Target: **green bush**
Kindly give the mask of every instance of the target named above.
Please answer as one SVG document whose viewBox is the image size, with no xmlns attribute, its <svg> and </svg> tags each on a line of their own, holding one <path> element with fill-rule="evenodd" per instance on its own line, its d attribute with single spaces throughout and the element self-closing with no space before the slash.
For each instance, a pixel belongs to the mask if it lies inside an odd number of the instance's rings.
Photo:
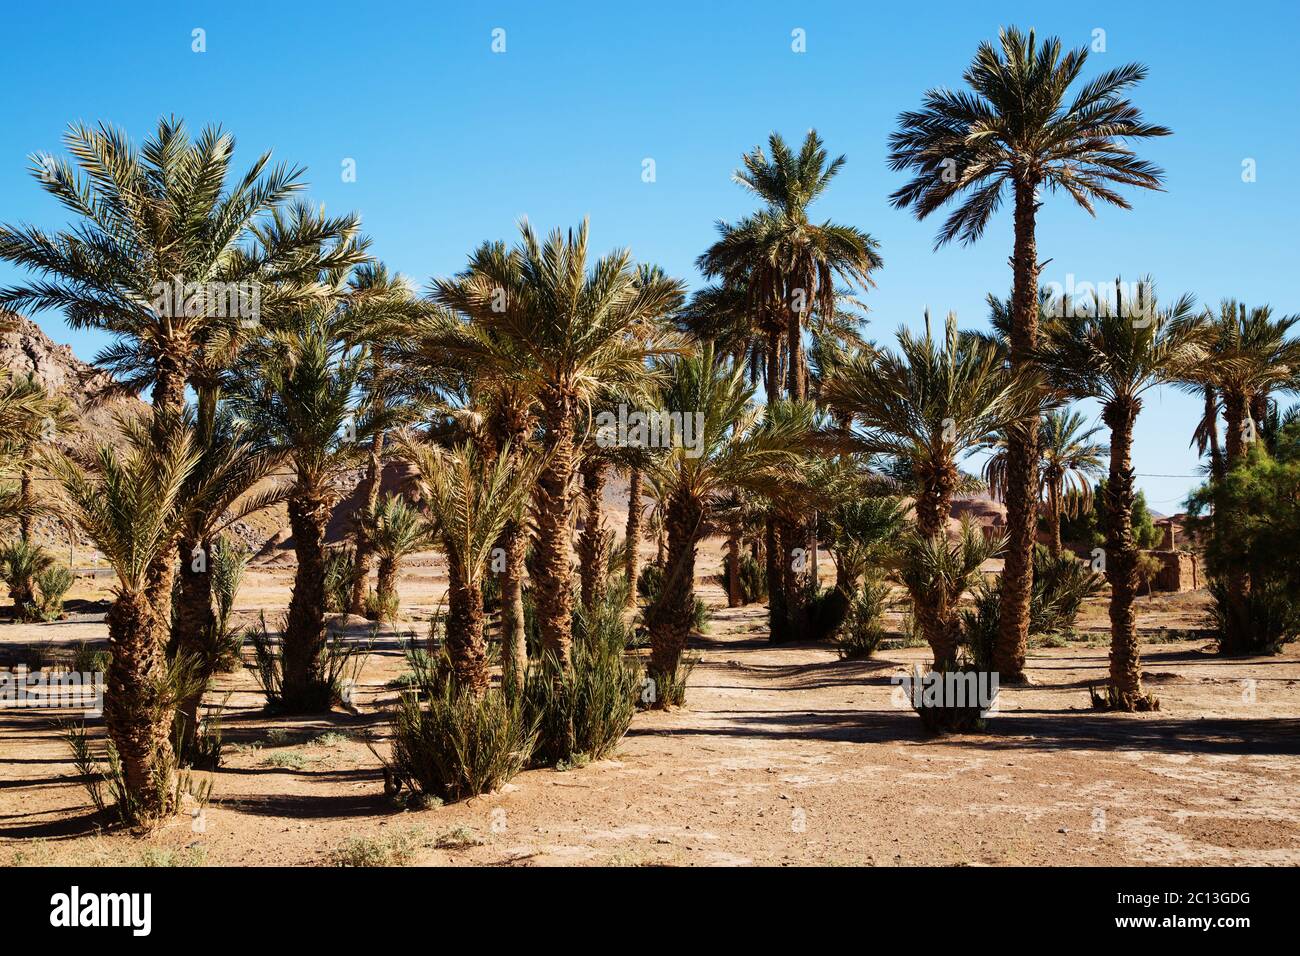
<svg viewBox="0 0 1300 956">
<path fill-rule="evenodd" d="M 75 582 L 75 573 L 63 564 L 50 564 L 36 574 L 35 581 L 37 596 L 36 612 L 42 621 L 53 621 L 62 617 L 64 598 Z"/>
<path fill-rule="evenodd" d="M 768 595 L 765 565 L 756 560 L 751 554 L 746 553 L 741 556 L 739 564 L 739 577 L 742 601 L 746 604 L 758 603 L 766 600 Z"/>
<path fill-rule="evenodd" d="M 457 689 L 451 681 L 441 681 L 441 687 L 429 682 L 401 695 L 394 719 L 392 751 L 387 777 L 392 781 L 446 801 L 460 800 L 498 789 L 529 763 L 537 733 L 534 721 L 527 713 L 522 700 L 510 698 L 495 688 L 480 697 Z"/>
<path fill-rule="evenodd" d="M 1300 554 L 1294 544 L 1300 537 L 1300 446 L 1287 436 L 1294 433 L 1294 426 L 1282 432 L 1275 457 L 1268 454 L 1258 441 L 1252 444 L 1248 457 L 1219 481 L 1211 481 L 1190 497 L 1191 529 L 1204 543 L 1204 554 L 1212 601 L 1209 621 L 1218 634 L 1222 654 L 1275 654 L 1300 635 Z M 1226 584 L 1231 571 L 1243 572 L 1250 586 L 1237 614 L 1238 628 L 1227 627 L 1234 612 Z"/>
<path fill-rule="evenodd" d="M 353 587 L 358 573 L 355 551 L 352 547 L 339 547 L 330 550 L 326 557 L 324 576 L 324 586 L 326 598 L 326 611 L 333 613 L 343 613 L 349 609 Z"/>
<path fill-rule="evenodd" d="M 888 582 L 879 577 L 867 577 L 859 587 L 851 600 L 843 623 L 836 634 L 835 645 L 841 659 L 858 660 L 872 657 L 884 639 L 883 616 L 888 607 L 890 590 Z"/>
<path fill-rule="evenodd" d="M 664 569 L 654 564 L 644 566 L 638 576 L 637 592 L 642 601 L 643 607 L 648 607 L 658 600 L 663 588 L 665 577 Z M 702 599 L 696 596 L 693 603 L 691 629 L 702 634 L 708 630 L 710 613 L 708 607 Z"/>
<path fill-rule="evenodd" d="M 362 645 L 347 641 L 340 635 L 331 633 L 327 637 L 317 665 L 310 691 L 305 700 L 295 703 L 296 708 L 325 711 L 337 704 L 344 703 L 345 689 L 355 681 L 368 655 L 369 643 Z M 254 663 L 250 666 L 267 699 L 268 709 L 277 710 L 284 706 L 283 686 L 282 649 L 280 639 L 271 635 L 266 623 L 265 615 L 261 614 L 257 625 L 247 628 L 244 633 L 254 649 Z"/>
<path fill-rule="evenodd" d="M 524 686 L 524 712 L 539 727 L 533 762 L 554 767 L 603 758 L 612 752 L 629 728 L 643 684 L 640 665 L 625 653 L 633 632 L 622 620 L 621 594 L 612 593 L 590 611 L 575 607 L 571 653 L 572 668 L 566 673 L 559 669 L 552 658 L 545 655 L 531 666 Z"/>
</svg>

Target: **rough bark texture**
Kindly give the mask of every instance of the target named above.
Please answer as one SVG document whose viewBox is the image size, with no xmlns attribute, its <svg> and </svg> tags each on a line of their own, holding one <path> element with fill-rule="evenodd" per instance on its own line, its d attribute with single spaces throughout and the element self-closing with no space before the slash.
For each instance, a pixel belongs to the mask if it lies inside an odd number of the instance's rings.
<svg viewBox="0 0 1300 956">
<path fill-rule="evenodd" d="M 1221 479 L 1224 473 L 1224 464 L 1220 445 L 1217 420 L 1218 416 L 1218 405 L 1216 391 L 1214 385 L 1206 385 L 1204 389 L 1204 415 L 1206 423 L 1207 437 L 1207 443 L 1211 460 L 1211 473 L 1214 478 Z"/>
<path fill-rule="evenodd" d="M 507 523 L 499 542 L 505 557 L 501 583 L 501 600 L 500 617 L 503 648 L 503 683 L 512 691 L 522 690 L 528 662 L 522 590 L 525 574 L 526 532 L 520 522 L 512 521 Z"/>
<path fill-rule="evenodd" d="M 1062 549 L 1061 526 L 1061 515 L 1062 497 L 1059 484 L 1053 483 L 1049 488 L 1045 517 L 1049 533 L 1048 550 L 1053 557 L 1059 557 Z"/>
<path fill-rule="evenodd" d="M 106 617 L 111 658 L 106 678 L 104 717 L 107 731 L 119 756 L 126 787 L 138 823 L 152 823 L 169 811 L 171 798 L 170 770 L 173 765 L 169 738 L 172 716 L 165 704 L 164 691 L 167 668 L 165 652 L 166 628 L 157 617 L 154 598 L 146 594 L 119 592 Z"/>
<path fill-rule="evenodd" d="M 329 708 L 330 701 L 321 702 L 320 671 L 325 644 L 324 607 L 325 534 L 330 515 L 329 505 L 310 489 L 299 486 L 287 502 L 297 564 L 293 588 L 283 636 L 283 704 L 288 710 L 301 712 Z"/>
<path fill-rule="evenodd" d="M 381 556 L 378 563 L 376 593 L 376 604 L 381 614 L 387 613 L 386 609 L 390 607 L 396 599 L 396 582 L 400 566 L 400 559 L 392 556 Z"/>
<path fill-rule="evenodd" d="M 693 617 L 696 546 L 703 512 L 699 502 L 686 493 L 677 493 L 669 501 L 665 522 L 668 528 L 668 556 L 663 590 L 659 599 L 647 614 L 651 645 L 651 651 L 648 674 L 655 682 L 667 682 L 675 676 L 690 630 Z"/>
<path fill-rule="evenodd" d="M 606 580 L 607 554 L 614 534 L 603 525 L 603 494 L 609 467 L 608 460 L 590 455 L 581 467 L 584 527 L 578 543 L 580 565 L 581 597 L 584 608 L 590 609 L 603 599 Z"/>
<path fill-rule="evenodd" d="M 216 626 L 216 618 L 212 606 L 212 579 L 211 575 L 212 545 L 211 540 L 198 543 L 203 555 L 201 570 L 196 569 L 195 542 L 182 539 L 179 544 L 179 583 L 174 611 L 172 641 L 178 653 L 192 660 L 196 664 L 198 683 L 194 692 L 184 696 L 179 703 L 177 716 L 180 722 L 182 753 L 187 753 L 196 736 L 202 695 L 213 672 L 215 662 L 211 658 L 211 645 Z"/>
<path fill-rule="evenodd" d="M 372 518 L 377 510 L 382 474 L 382 460 L 385 435 L 378 431 L 373 437 L 365 477 L 365 497 L 363 509 L 357 513 L 354 534 L 355 562 L 355 575 L 350 600 L 349 613 L 356 615 L 364 614 L 369 575 L 372 561 L 373 549 L 366 523 L 367 519 Z"/>
<path fill-rule="evenodd" d="M 948 595 L 932 584 L 912 592 L 914 613 L 924 635 L 932 650 L 934 669 L 946 670 L 955 665 L 959 643 L 959 626 L 955 607 L 961 595 Z M 956 468 L 940 468 L 926 477 L 914 503 L 918 532 L 928 538 L 944 535 L 950 513 L 952 496 L 957 480 Z"/>
<path fill-rule="evenodd" d="M 1111 704 L 1118 709 L 1129 711 L 1149 708 L 1149 701 L 1141 687 L 1139 655 L 1133 604 L 1136 592 L 1138 551 L 1132 534 L 1132 511 L 1135 499 L 1131 452 L 1133 427 L 1141 404 L 1133 402 L 1111 402 L 1103 409 L 1103 419 L 1111 430 L 1111 460 L 1106 492 L 1107 520 L 1106 575 L 1111 587 L 1110 614 L 1112 638 L 1110 654 Z"/>
<path fill-rule="evenodd" d="M 636 600 L 636 585 L 639 572 L 639 547 L 643 514 L 642 491 L 642 473 L 640 467 L 633 463 L 629 472 L 629 486 L 628 509 L 625 537 L 625 571 L 628 584 L 627 607 L 634 607 Z"/>
<path fill-rule="evenodd" d="M 539 626 L 544 651 L 552 655 L 564 670 L 570 667 L 572 595 L 572 571 L 569 542 L 570 519 L 573 507 L 572 488 L 574 472 L 574 402 L 570 395 L 550 389 L 543 397 L 543 420 L 549 457 L 538 478 L 535 501 L 537 527 L 535 588 Z"/>
<path fill-rule="evenodd" d="M 1037 421 L 1035 417 L 1009 434 L 1004 500 L 1007 511 L 1008 543 L 1004 558 L 999 615 L 999 632 L 995 648 L 995 664 L 1004 682 L 1023 682 L 1027 649 L 1030 599 L 1032 584 L 1032 555 L 1036 535 Z M 1034 183 L 1022 180 L 1015 185 L 1013 276 L 1010 343 L 1012 367 L 1021 367 L 1029 363 L 1037 341 L 1038 299 L 1038 266 L 1035 230 L 1037 202 Z"/>
<path fill-rule="evenodd" d="M 489 681 L 484 634 L 484 618 L 481 587 L 468 582 L 459 558 L 448 555 L 449 582 L 446 624 L 446 646 L 454 681 L 459 688 L 480 697 L 487 691 Z"/>
<path fill-rule="evenodd" d="M 726 573 L 728 600 L 728 607 L 739 607 L 743 602 L 740 585 L 740 545 L 738 533 L 732 532 L 727 539 Z"/>
</svg>

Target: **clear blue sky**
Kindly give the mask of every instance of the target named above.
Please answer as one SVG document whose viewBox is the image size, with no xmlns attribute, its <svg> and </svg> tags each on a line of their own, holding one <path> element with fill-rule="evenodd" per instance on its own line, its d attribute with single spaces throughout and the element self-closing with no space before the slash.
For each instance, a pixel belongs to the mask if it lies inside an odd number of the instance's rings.
<svg viewBox="0 0 1300 956">
<path fill-rule="evenodd" d="M 61 150 L 61 132 L 70 120 L 112 121 L 142 139 L 161 114 L 181 114 L 194 128 L 219 121 L 238 136 L 241 167 L 263 148 L 309 169 L 312 196 L 334 211 L 359 210 L 378 256 L 419 282 L 462 268 L 467 250 L 486 238 L 512 238 L 520 215 L 547 229 L 590 215 L 596 247 L 630 246 L 636 256 L 698 283 L 692 261 L 714 236 L 714 221 L 742 216 L 754 202 L 728 179 L 741 154 L 777 130 L 793 140 L 813 126 L 849 163 L 814 213 L 866 229 L 880 241 L 886 265 L 869 297 L 873 337 L 887 341 L 900 323 L 917 324 L 924 308 L 956 311 L 965 327 L 985 324 L 984 296 L 1010 286 L 1011 220 L 1001 214 L 978 245 L 931 251 L 936 222 L 919 223 L 889 207 L 886 196 L 903 181 L 883 162 L 892 121 L 931 85 L 955 85 L 979 42 L 1011 22 L 1084 46 L 1104 29 L 1107 50 L 1090 58 L 1088 74 L 1137 59 L 1152 73 L 1134 96 L 1151 120 L 1174 128 L 1175 136 L 1140 146 L 1144 155 L 1167 169 L 1167 192 L 1132 195 L 1133 210 L 1103 209 L 1095 220 L 1055 195 L 1040 215 L 1039 249 L 1050 262 L 1043 280 L 1102 280 L 1150 273 L 1166 296 L 1190 291 L 1203 303 L 1234 295 L 1288 313 L 1300 311 L 1295 280 L 1300 103 L 1293 51 L 1300 20 L 1294 0 L 1231 6 L 1198 2 L 1033 4 L 703 3 L 488 4 L 315 2 L 264 2 L 28 4 L 5 11 L 6 107 L 0 129 L 0 220 L 59 227 L 63 212 L 25 172 L 29 152 Z M 1152 508 L 1172 512 L 1195 480 L 1151 475 L 1192 475 L 1198 464 L 1188 445 L 1197 403 L 1166 389 L 1151 396 L 1137 427 L 1136 463 Z M 105 339 L 68 330 L 58 315 L 38 316 L 49 335 L 90 359 Z M 791 30 L 806 31 L 806 53 L 791 52 Z M 207 53 L 191 52 L 193 29 L 205 29 Z M 506 53 L 492 53 L 492 29 L 505 29 Z M 356 160 L 357 182 L 342 183 L 341 163 Z M 642 160 L 655 159 L 657 182 L 642 182 Z M 1241 181 L 1246 157 L 1257 163 L 1257 182 Z M 0 284 L 18 280 L 13 269 L 0 265 Z"/>
</svg>

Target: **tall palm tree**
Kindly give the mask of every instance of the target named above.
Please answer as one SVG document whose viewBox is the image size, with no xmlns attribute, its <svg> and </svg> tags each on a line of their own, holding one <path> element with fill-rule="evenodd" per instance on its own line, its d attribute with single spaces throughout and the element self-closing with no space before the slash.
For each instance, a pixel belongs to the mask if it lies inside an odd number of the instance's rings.
<svg viewBox="0 0 1300 956">
<path fill-rule="evenodd" d="M 1109 702 L 1112 707 L 1127 711 L 1151 709 L 1156 701 L 1142 690 L 1133 602 L 1136 593 L 1138 549 L 1133 537 L 1132 518 L 1135 495 L 1132 456 L 1133 430 L 1147 390 L 1189 376 L 1204 360 L 1206 335 L 1194 320 L 1192 300 L 1186 295 L 1165 309 L 1158 308 L 1154 289 L 1149 282 L 1141 282 L 1131 297 L 1118 296 L 1114 306 L 1098 298 L 1081 316 L 1077 310 L 1049 326 L 1041 355 L 1056 382 L 1075 397 L 1096 397 L 1102 402 L 1102 419 L 1111 432 L 1109 472 L 1105 492 L 1107 514 L 1105 574 L 1111 586 L 1110 616 L 1112 633 Z"/>
<path fill-rule="evenodd" d="M 367 262 L 351 273 L 346 306 L 359 344 L 367 345 L 367 366 L 363 381 L 372 416 L 411 411 L 402 404 L 401 389 L 394 380 L 396 372 L 388 368 L 384 344 L 387 340 L 406 336 L 417 319 L 427 311 L 427 303 L 417 298 L 405 277 L 392 273 L 381 263 Z M 369 441 L 368 456 L 360 490 L 362 501 L 353 529 L 355 564 L 349 613 L 363 614 L 374 547 L 368 535 L 378 509 L 387 431 L 381 428 L 375 430 Z"/>
<path fill-rule="evenodd" d="M 696 546 L 709 529 L 712 513 L 735 490 L 771 493 L 792 476 L 811 427 L 810 407 L 796 404 L 790 414 L 780 414 L 783 402 L 761 410 L 752 403 L 753 388 L 745 383 L 744 367 L 718 361 L 712 346 L 706 345 L 698 353 L 670 360 L 662 400 L 666 409 L 692 409 L 703 415 L 697 448 L 684 448 L 679 436 L 651 465 L 664 499 L 668 544 L 663 590 L 644 615 L 651 638 L 650 677 L 666 686 L 674 681 L 693 617 Z"/>
<path fill-rule="evenodd" d="M 777 132 L 768 137 L 769 156 L 761 146 L 744 155 L 732 178 L 763 201 L 766 207 L 734 224 L 719 223 L 720 238 L 697 260 L 705 276 L 723 279 L 724 288 L 745 289 L 754 334 L 765 342 L 767 397 L 773 403 L 779 396 L 783 378 L 787 398 L 801 402 L 808 397 L 808 376 L 803 334 L 814 311 L 828 317 L 836 314 L 837 281 L 864 288 L 872 284 L 870 274 L 882 265 L 876 240 L 863 230 L 826 221 L 819 224 L 809 220 L 809 207 L 821 196 L 846 162 L 842 155 L 828 162 L 828 155 L 816 130 L 810 130 L 796 154 Z M 790 574 L 790 553 L 796 548 L 815 549 L 812 523 L 805 514 L 790 522 L 775 522 L 768 531 L 770 596 L 769 615 L 774 640 L 803 635 L 803 613 L 809 583 L 807 574 Z"/>
<path fill-rule="evenodd" d="M 376 606 L 381 617 L 397 606 L 396 581 L 403 559 L 429 546 L 432 539 L 426 523 L 417 510 L 413 508 L 400 496 L 389 494 L 379 501 L 373 514 L 368 517 L 367 537 L 378 559 L 376 594 Z"/>
<path fill-rule="evenodd" d="M 122 391 L 134 394 L 149 388 L 155 408 L 178 416 L 205 339 L 216 329 L 233 329 L 254 316 L 241 314 L 256 296 L 261 308 L 277 309 L 315 294 L 319 270 L 360 261 L 358 251 L 339 239 L 356 231 L 356 217 L 325 218 L 303 204 L 280 216 L 285 203 L 304 186 L 302 167 L 270 166 L 270 152 L 262 154 L 233 185 L 228 185 L 236 140 L 218 127 L 208 127 L 192 141 L 181 119 L 161 118 L 154 133 L 137 148 L 120 129 L 71 124 L 63 139 L 75 162 L 33 155 L 32 172 L 44 189 L 81 220 L 74 230 L 53 234 L 28 226 L 0 225 L 0 258 L 37 273 L 39 280 L 0 290 L 0 305 L 17 309 L 60 309 L 73 327 L 100 329 L 120 339 L 95 361 L 118 374 Z M 181 297 L 172 296 L 178 282 L 184 284 Z"/>
<path fill-rule="evenodd" d="M 575 231 L 553 231 L 543 242 L 526 221 L 521 224 L 521 243 L 508 251 L 502 242 L 484 245 L 471 258 L 469 270 L 454 279 L 435 280 L 433 294 L 438 303 L 474 321 L 462 324 L 438 343 L 446 353 L 474 366 L 480 373 L 518 384 L 537 399 L 539 421 L 547 454 L 534 497 L 537 557 L 534 580 L 543 645 L 563 668 L 569 668 L 573 595 L 569 536 L 573 513 L 573 482 L 578 462 L 577 439 L 584 407 L 607 386 L 634 382 L 646 374 L 645 360 L 667 348 L 655 328 L 658 318 L 672 312 L 685 297 L 681 282 L 665 278 L 646 281 L 625 249 L 610 253 L 588 268 L 588 225 L 585 220 Z"/>
<path fill-rule="evenodd" d="M 430 528 L 441 544 L 447 559 L 449 580 L 446 646 L 453 679 L 459 688 L 481 697 L 489 685 L 484 629 L 482 583 L 491 554 L 507 522 L 520 520 L 536 470 L 536 464 L 526 456 L 522 463 L 505 447 L 491 460 L 486 460 L 470 441 L 448 449 L 405 442 L 402 453 L 416 466 L 421 500 L 429 511 Z"/>
<path fill-rule="evenodd" d="M 866 454 L 887 456 L 902 462 L 914 485 L 913 508 L 920 542 L 934 543 L 946 534 L 952 498 L 961 481 L 960 458 L 983 443 L 991 433 L 1023 419 L 1038 399 L 1035 387 L 1022 371 L 1005 369 L 1000 350 L 993 343 L 959 333 L 954 315 L 949 314 L 942 339 L 934 337 L 927 313 L 924 334 L 918 336 L 904 328 L 897 333 L 897 350 L 851 356 L 823 385 L 829 407 L 862 428 L 846 435 L 848 447 Z M 917 617 L 933 652 L 936 669 L 953 665 L 957 650 L 955 623 L 957 594 L 918 585 L 911 589 Z"/>
<path fill-rule="evenodd" d="M 340 499 L 342 475 L 365 459 L 367 439 L 387 422 L 361 407 L 359 386 L 366 363 L 363 351 L 347 345 L 347 315 L 337 305 L 312 305 L 288 317 L 250 348 L 233 375 L 229 401 L 233 410 L 249 425 L 251 438 L 267 453 L 285 457 L 292 465 L 294 476 L 286 497 L 297 565 L 283 637 L 283 706 L 299 713 L 329 708 L 328 683 L 322 679 L 327 638 L 324 620 L 325 535 L 334 504 Z"/>
<path fill-rule="evenodd" d="M 121 763 L 125 792 L 123 815 L 139 824 L 154 824 L 171 809 L 173 755 L 169 739 L 175 705 L 165 652 L 169 622 L 159 614 L 159 589 L 171 587 L 170 577 L 158 574 L 159 554 L 172 554 L 186 516 L 185 486 L 200 457 L 185 421 L 174 419 L 147 423 L 122 423 L 129 447 L 122 456 L 108 445 L 89 453 L 51 458 L 51 468 L 59 479 L 67 513 L 113 566 L 118 579 L 107 621 L 111 654 L 104 707 L 106 728 Z"/>
<path fill-rule="evenodd" d="M 1048 549 L 1054 557 L 1060 554 L 1062 545 L 1060 528 L 1062 516 L 1074 517 L 1082 510 L 1091 510 L 1093 480 L 1101 475 L 1109 447 L 1091 440 L 1101 430 L 1101 426 L 1087 427 L 1083 415 L 1077 411 L 1054 409 L 1042 417 L 1038 431 L 1038 475 L 1037 494 L 1045 506 L 1045 520 L 1049 531 Z M 983 476 L 993 497 L 1004 498 L 1010 440 L 1007 434 L 1002 434 L 992 443 L 993 453 L 985 463 Z"/>
<path fill-rule="evenodd" d="M 938 233 L 936 248 L 958 237 L 964 244 L 977 241 L 1009 190 L 1013 198 L 1014 234 L 1010 342 L 1012 364 L 1030 366 L 1038 338 L 1036 217 L 1043 189 L 1063 191 L 1092 215 L 1096 201 L 1130 208 L 1117 186 L 1159 189 L 1163 174 L 1158 167 L 1137 157 L 1124 142 L 1169 134 L 1170 129 L 1148 123 L 1124 94 L 1148 73 L 1141 64 L 1127 64 L 1105 72 L 1085 84 L 1067 101 L 1069 90 L 1082 73 L 1089 52 L 1083 47 L 1064 53 L 1058 37 L 1039 44 L 1034 33 L 1008 27 L 999 31 L 999 47 L 984 41 L 963 76 L 969 90 L 930 89 L 920 110 L 904 112 L 891 139 L 890 167 L 915 176 L 890 196 L 895 208 L 910 208 L 920 220 L 954 200 L 958 203 Z M 1036 518 L 1036 416 L 1017 426 L 1007 452 L 1006 497 L 1009 538 L 1001 595 L 1000 628 L 995 657 L 1004 681 L 1022 678 L 1027 644 Z"/>
</svg>

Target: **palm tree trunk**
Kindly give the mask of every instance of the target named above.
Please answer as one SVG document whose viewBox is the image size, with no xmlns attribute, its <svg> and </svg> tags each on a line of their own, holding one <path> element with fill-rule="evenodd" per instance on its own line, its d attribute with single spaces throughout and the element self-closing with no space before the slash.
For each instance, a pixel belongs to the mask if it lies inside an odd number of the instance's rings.
<svg viewBox="0 0 1300 956">
<path fill-rule="evenodd" d="M 181 756 L 191 751 L 197 731 L 199 708 L 209 680 L 215 669 L 213 642 L 216 634 L 216 618 L 212 606 L 212 579 L 210 571 L 212 556 L 212 543 L 209 539 L 198 543 L 183 539 L 179 543 L 179 584 L 174 615 L 172 638 L 177 654 L 190 660 L 195 668 L 196 685 L 192 693 L 186 695 L 179 701 L 177 716 L 180 727 Z M 196 547 L 200 549 L 203 556 L 202 562 L 196 567 Z"/>
<path fill-rule="evenodd" d="M 326 638 L 324 623 L 325 594 L 324 585 L 325 555 L 325 534 L 330 514 L 330 508 L 313 489 L 299 485 L 289 499 L 288 508 L 297 564 L 294 583 L 283 636 L 282 663 L 283 684 L 282 693 L 284 707 L 293 712 L 328 710 L 332 702 L 327 697 L 322 700 L 321 667 Z"/>
<path fill-rule="evenodd" d="M 573 504 L 572 487 L 574 474 L 575 444 L 574 403 L 572 397 L 553 388 L 543 395 L 542 413 L 549 456 L 538 478 L 535 500 L 537 526 L 535 584 L 538 620 L 544 650 L 566 671 L 570 668 L 571 622 L 573 600 L 569 532 Z"/>
<path fill-rule="evenodd" d="M 509 521 L 504 529 L 498 545 L 503 549 L 505 559 L 501 585 L 501 627 L 503 647 L 503 685 L 512 692 L 522 691 L 528 663 L 522 588 L 525 574 L 526 532 L 521 522 Z"/>
<path fill-rule="evenodd" d="M 400 566 L 400 560 L 397 556 L 382 555 L 378 563 L 376 593 L 376 603 L 380 620 L 384 620 L 385 616 L 395 604 L 396 594 L 396 581 Z"/>
<path fill-rule="evenodd" d="M 635 607 L 637 578 L 639 573 L 639 547 L 641 532 L 643 507 L 642 502 L 642 474 L 640 466 L 634 463 L 630 466 L 629 479 L 628 512 L 625 534 L 625 571 L 628 584 L 627 607 Z"/>
<path fill-rule="evenodd" d="M 582 491 L 584 506 L 584 528 L 579 540 L 581 595 L 583 608 L 590 609 L 600 602 L 604 596 L 607 561 L 607 551 L 612 535 L 603 525 L 603 493 L 609 466 L 608 459 L 589 455 L 581 467 Z"/>
<path fill-rule="evenodd" d="M 128 800 L 124 808 L 140 824 L 155 823 L 170 810 L 172 757 L 169 735 L 173 718 L 164 698 L 167 669 L 165 653 L 166 629 L 157 617 L 154 598 L 147 593 L 119 592 L 106 617 L 111 655 L 103 710 L 107 731 L 120 760 Z"/>
<path fill-rule="evenodd" d="M 659 687 L 667 686 L 675 677 L 690 630 L 693 617 L 696 544 L 704 511 L 699 502 L 686 493 L 676 493 L 668 503 L 664 522 L 668 528 L 668 559 L 662 592 L 656 603 L 647 610 L 646 618 L 650 634 L 651 648 L 648 675 Z M 664 695 L 658 694 L 657 701 L 664 703 Z"/>
<path fill-rule="evenodd" d="M 1232 566 L 1225 572 L 1228 610 L 1225 620 L 1225 631 L 1221 644 L 1223 652 L 1230 654 L 1246 653 L 1251 642 L 1248 604 L 1250 589 L 1250 579 L 1244 568 Z M 1236 390 L 1228 390 L 1224 396 L 1224 405 L 1226 432 L 1226 470 L 1231 471 L 1244 460 L 1248 441 L 1248 400 L 1244 394 Z M 1216 521 L 1220 518 L 1216 508 Z"/>
<path fill-rule="evenodd" d="M 20 539 L 25 543 L 31 542 L 31 517 L 29 509 L 33 501 L 32 490 L 32 477 L 30 468 L 25 462 L 22 467 L 20 478 L 20 498 L 22 505 L 18 518 L 20 535 Z"/>
<path fill-rule="evenodd" d="M 1034 416 L 1008 434 L 1006 481 L 1004 500 L 1007 510 L 1008 544 L 1004 559 L 999 612 L 999 632 L 994 651 L 995 664 L 1003 682 L 1023 682 L 1027 650 L 1033 550 L 1036 534 L 1038 417 Z M 1013 275 L 1010 343 L 1012 368 L 1028 366 L 1037 343 L 1038 321 L 1038 265 L 1036 243 L 1036 188 L 1034 182 L 1022 180 L 1015 184 Z"/>
<path fill-rule="evenodd" d="M 728 600 L 728 607 L 739 607 L 743 602 L 740 585 L 740 550 L 739 533 L 734 527 L 728 534 L 727 543 L 726 569 Z"/>
<path fill-rule="evenodd" d="M 914 612 L 924 635 L 932 650 L 934 670 L 946 671 L 955 666 L 959 644 L 959 631 L 956 608 L 960 595 L 947 595 L 934 583 L 912 592 Z M 923 485 L 914 503 L 918 533 L 927 538 L 945 537 L 951 507 L 951 498 L 956 485 L 957 475 L 954 471 L 941 470 Z"/>
<path fill-rule="evenodd" d="M 1059 557 L 1062 549 L 1061 526 L 1062 494 L 1059 483 L 1054 482 L 1049 486 L 1046 518 L 1049 534 L 1048 549 L 1053 558 Z"/>
<path fill-rule="evenodd" d="M 484 617 L 481 587 L 468 582 L 459 556 L 449 555 L 448 564 L 449 575 L 448 608 L 446 623 L 446 646 L 453 678 L 457 687 L 480 698 L 487 691 L 489 681 L 484 634 Z"/>
<path fill-rule="evenodd" d="M 385 436 L 383 432 L 376 432 L 372 439 L 365 478 L 365 494 L 363 508 L 355 517 L 354 542 L 355 556 L 354 577 L 350 599 L 349 614 L 363 615 L 373 551 L 366 523 L 376 513 L 382 480 L 382 459 Z"/>
<path fill-rule="evenodd" d="M 1141 403 L 1130 401 L 1109 403 L 1103 410 L 1103 419 L 1111 430 L 1111 457 L 1106 493 L 1107 518 L 1106 575 L 1111 587 L 1110 615 L 1112 636 L 1110 656 L 1111 700 L 1114 707 L 1125 711 L 1150 709 L 1151 701 L 1142 691 L 1139 653 L 1133 604 L 1136 595 L 1138 551 L 1132 533 L 1132 511 L 1135 499 L 1134 476 L 1131 460 L 1133 428 Z"/>
<path fill-rule="evenodd" d="M 1224 471 L 1224 464 L 1220 445 L 1217 422 L 1218 414 L 1218 405 L 1216 391 L 1214 385 L 1205 385 L 1204 390 L 1204 416 L 1206 424 L 1207 444 L 1209 448 L 1211 460 L 1211 476 L 1216 479 L 1222 479 Z"/>
</svg>

